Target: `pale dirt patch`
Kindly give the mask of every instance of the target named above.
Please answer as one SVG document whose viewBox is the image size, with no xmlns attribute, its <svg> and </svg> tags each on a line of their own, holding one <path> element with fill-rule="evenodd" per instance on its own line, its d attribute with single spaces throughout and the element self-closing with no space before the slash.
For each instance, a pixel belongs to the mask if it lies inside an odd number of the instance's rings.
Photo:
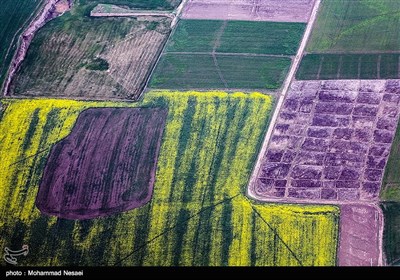
<svg viewBox="0 0 400 280">
<path fill-rule="evenodd" d="M 189 0 L 183 10 L 182 18 L 187 19 L 232 20 L 266 21 L 287 22 L 308 22 L 314 5 L 315 0 L 239 0 Z"/>
<path fill-rule="evenodd" d="M 63 0 L 59 2 L 55 5 L 55 12 L 61 14 L 67 12 L 70 8 L 70 4 L 68 0 Z"/>
</svg>

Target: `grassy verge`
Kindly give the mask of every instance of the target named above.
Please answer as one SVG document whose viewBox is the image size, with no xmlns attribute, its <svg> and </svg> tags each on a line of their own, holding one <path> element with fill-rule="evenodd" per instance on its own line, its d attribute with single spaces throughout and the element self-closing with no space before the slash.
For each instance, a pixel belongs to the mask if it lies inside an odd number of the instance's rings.
<svg viewBox="0 0 400 280">
<path fill-rule="evenodd" d="M 19 1 L 11 0 L 1 0 L 0 19 L 0 42 L 1 40 L 0 49 L 0 88 L 4 80 L 13 56 L 17 48 L 19 35 L 20 35 L 33 19 L 43 5 L 45 1 L 41 0 L 38 1 L 34 0 Z"/>
</svg>

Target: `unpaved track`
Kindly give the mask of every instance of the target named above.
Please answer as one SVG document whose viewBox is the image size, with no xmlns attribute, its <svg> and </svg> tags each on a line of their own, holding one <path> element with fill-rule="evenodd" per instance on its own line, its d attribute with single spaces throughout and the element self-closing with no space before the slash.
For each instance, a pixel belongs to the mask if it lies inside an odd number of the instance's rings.
<svg viewBox="0 0 400 280">
<path fill-rule="evenodd" d="M 174 12 L 175 16 L 171 23 L 171 31 L 162 48 L 155 63 L 154 64 L 145 82 L 145 84 L 141 93 L 138 98 L 139 99 L 141 98 L 148 88 L 149 83 L 153 75 L 155 70 L 161 59 L 161 58 L 166 51 L 167 45 L 174 33 L 176 29 L 176 26 L 179 20 L 184 7 L 186 4 L 188 0 L 182 0 L 181 4 L 178 6 Z"/>
<path fill-rule="evenodd" d="M 93 17 L 139 17 L 146 16 L 163 17 L 167 17 L 171 18 L 171 19 L 175 17 L 174 14 L 170 13 L 152 12 L 136 12 L 116 13 L 95 13 L 91 12 L 90 16 Z"/>
<path fill-rule="evenodd" d="M 269 127 L 265 137 L 252 174 L 249 182 L 248 189 L 248 196 L 253 198 L 257 197 L 252 193 L 252 187 L 256 182 L 261 166 L 264 156 L 267 150 L 268 145 L 273 131 L 285 97 L 289 90 L 291 82 L 293 81 L 296 72 L 299 66 L 314 25 L 321 2 L 321 0 L 317 0 L 314 5 L 310 18 L 301 43 L 298 51 L 295 57 L 288 75 L 284 83 L 283 88 L 273 115 L 271 119 Z"/>
<path fill-rule="evenodd" d="M 343 266 L 353 265 L 376 266 L 384 266 L 383 245 L 382 247 L 383 235 L 384 216 L 379 206 L 374 203 L 360 203 L 356 204 L 349 202 L 335 202 L 335 204 L 339 204 L 341 209 L 338 260 L 338 265 Z M 261 167 L 272 134 L 278 117 L 285 99 L 300 63 L 313 27 L 322 0 L 317 0 L 314 7 L 305 33 L 299 49 L 283 87 L 283 89 L 273 115 L 266 135 L 248 186 L 248 196 L 256 200 L 265 200 L 258 196 L 253 192 Z M 363 240 L 356 235 L 368 234 Z M 371 230 L 367 233 L 363 231 L 369 226 Z M 302 200 L 298 203 L 314 203 Z M 374 216 L 371 221 L 367 218 Z"/>
<path fill-rule="evenodd" d="M 174 19 L 171 24 L 171 28 L 173 29 L 176 25 L 179 20 L 179 19 L 181 16 L 183 9 L 185 6 L 188 0 L 182 0 L 181 4 L 180 4 L 176 10 L 176 15 Z"/>
</svg>

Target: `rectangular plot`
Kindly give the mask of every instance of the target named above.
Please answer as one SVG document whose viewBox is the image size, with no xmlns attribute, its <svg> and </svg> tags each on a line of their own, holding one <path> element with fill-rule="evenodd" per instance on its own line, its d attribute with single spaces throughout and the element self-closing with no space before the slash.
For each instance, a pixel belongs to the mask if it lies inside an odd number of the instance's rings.
<svg viewBox="0 0 400 280">
<path fill-rule="evenodd" d="M 233 53 L 248 53 L 286 55 L 292 55 L 296 54 L 299 45 L 306 26 L 304 23 L 283 23 L 261 22 L 228 21 L 220 40 L 220 43 L 217 49 L 218 52 Z"/>
<path fill-rule="evenodd" d="M 236 20 L 261 21 L 288 22 L 307 22 L 311 13 L 315 1 L 313 0 L 308 1 L 290 0 L 285 0 L 283 4 L 281 0 L 261 0 L 257 1 L 247 0 L 217 0 L 189 0 L 183 10 L 182 18 L 211 19 Z"/>
<path fill-rule="evenodd" d="M 198 55 L 164 54 L 157 66 L 150 83 L 150 88 L 179 89 L 202 88 L 224 88 L 224 85 L 220 78 L 211 55 Z"/>
<path fill-rule="evenodd" d="M 308 54 L 303 57 L 298 70 L 296 74 L 296 78 L 300 80 L 314 80 L 318 79 L 319 68 L 321 63 L 322 56 L 317 54 Z"/>
<path fill-rule="evenodd" d="M 400 263 L 400 204 L 397 202 L 386 202 L 381 204 L 381 207 L 383 211 L 385 223 L 384 227 L 383 238 L 383 247 L 388 266 L 398 266 Z"/>
<path fill-rule="evenodd" d="M 319 77 L 319 79 L 325 80 L 332 79 L 337 79 L 340 63 L 340 56 L 338 55 L 324 55 L 323 58 L 321 70 Z"/>
<path fill-rule="evenodd" d="M 347 54 L 308 54 L 304 56 L 297 73 L 297 78 L 306 80 L 317 79 L 326 80 L 345 79 L 384 79 L 395 78 L 398 76 L 399 60 L 399 54 Z M 378 78 L 378 67 L 380 76 Z"/>
<path fill-rule="evenodd" d="M 388 155 L 388 149 L 392 143 L 394 128 L 397 124 L 399 115 L 396 107 L 397 103 L 382 99 L 383 91 L 394 93 L 398 87 L 397 80 L 382 80 L 371 82 L 357 80 L 317 82 L 299 81 L 294 83 L 286 98 L 284 105 L 278 117 L 278 122 L 273 133 L 258 174 L 259 180 L 252 185 L 257 196 L 275 199 L 290 197 L 299 202 L 304 198 L 312 199 L 314 203 L 320 203 L 324 200 L 353 201 L 374 201 L 378 199 L 382 178 Z M 384 199 L 399 200 L 399 149 L 400 133 L 398 131 L 385 179 L 387 185 L 383 191 Z M 293 121 L 301 119 L 302 129 L 306 130 L 308 137 L 293 128 Z M 289 148 L 295 155 L 295 159 L 284 160 L 283 156 Z M 304 104 L 313 104 L 310 109 L 303 111 Z M 279 185 L 279 193 L 272 187 Z M 389 106 L 397 110 L 388 109 Z M 323 190 L 328 187 L 332 190 Z"/>
<path fill-rule="evenodd" d="M 42 213 L 66 219 L 90 219 L 123 212 L 143 206 L 150 201 L 153 193 L 154 180 L 161 140 L 167 114 L 167 109 L 153 108 L 91 108 L 81 113 L 71 133 L 53 147 L 47 162 L 36 199 L 36 205 Z"/>
<path fill-rule="evenodd" d="M 338 252 L 338 266 L 378 266 L 380 257 L 380 224 L 381 224 L 379 212 L 375 208 L 370 206 L 352 205 L 341 205 L 340 224 L 340 238 Z"/>
<path fill-rule="evenodd" d="M 180 2 L 180 0 L 81 0 L 79 1 L 83 4 L 91 4 L 95 3 L 106 4 L 111 4 L 129 7 L 129 8 L 144 9 L 160 9 L 171 10 L 177 6 Z"/>
<path fill-rule="evenodd" d="M 342 79 L 358 79 L 359 75 L 359 61 L 360 55 L 342 55 L 342 63 L 341 65 L 339 78 Z"/>
<path fill-rule="evenodd" d="M 275 239 L 277 243 L 283 245 L 280 252 L 275 251 L 276 259 L 273 265 L 287 265 L 289 259 L 291 260 L 290 265 L 316 266 L 325 265 L 335 265 L 336 249 L 338 248 L 333 244 L 337 244 L 338 236 L 338 230 L 339 210 L 335 206 L 297 205 L 279 204 L 269 203 L 262 205 L 258 205 L 254 207 L 261 216 L 256 216 L 255 224 L 262 222 L 268 226 L 276 235 Z M 263 243 L 263 234 L 257 235 L 257 244 Z M 300 252 L 314 252 L 314 256 L 300 254 Z M 300 223 L 306 225 L 301 227 L 297 226 Z M 303 211 L 307 211 L 308 215 L 303 215 Z M 281 244 L 282 240 L 287 244 Z M 264 256 L 270 253 L 264 252 Z M 316 254 L 321 257 L 315 258 Z"/>
<path fill-rule="evenodd" d="M 381 56 L 380 71 L 380 78 L 385 79 L 395 79 L 399 78 L 399 54 L 382 54 Z"/>
<path fill-rule="evenodd" d="M 315 25 L 308 44 L 308 51 L 313 52 L 322 52 L 326 53 L 333 52 L 363 52 L 396 51 L 400 50 L 399 40 L 400 34 L 398 27 L 400 23 L 400 18 L 397 13 L 400 9 L 400 1 L 394 0 L 359 0 L 355 1 L 343 0 L 333 0 L 331 1 L 322 1 L 320 9 Z"/>
<path fill-rule="evenodd" d="M 180 20 L 173 35 L 168 43 L 166 50 L 168 52 L 210 52 L 213 50 L 216 38 L 224 22 L 215 20 L 211 21 L 207 20 Z"/>
<path fill-rule="evenodd" d="M 373 54 L 375 55 L 363 55 L 361 58 L 361 65 L 360 78 L 363 79 L 377 79 L 378 77 L 378 71 L 377 67 L 378 63 L 378 55 Z"/>
<path fill-rule="evenodd" d="M 222 75 L 229 88 L 260 89 L 276 89 L 281 86 L 285 78 L 291 64 L 291 59 L 287 58 L 271 57 L 241 56 L 228 56 L 218 55 L 217 58 L 219 67 L 220 67 Z"/>
</svg>

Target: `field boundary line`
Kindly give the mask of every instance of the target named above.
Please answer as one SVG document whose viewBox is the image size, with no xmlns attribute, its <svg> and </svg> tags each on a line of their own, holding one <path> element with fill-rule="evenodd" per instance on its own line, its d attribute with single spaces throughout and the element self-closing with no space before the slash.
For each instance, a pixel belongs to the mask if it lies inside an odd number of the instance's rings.
<svg viewBox="0 0 400 280">
<path fill-rule="evenodd" d="M 195 213 L 189 216 L 188 218 L 181 222 L 177 223 L 163 231 L 154 237 L 149 240 L 146 241 L 141 245 L 137 248 L 130 252 L 130 253 L 114 263 L 113 265 L 115 266 L 120 264 L 139 251 L 146 247 L 154 241 L 166 234 L 167 234 L 174 229 L 180 226 L 183 222 L 187 222 L 193 218 L 198 216 L 202 213 L 208 210 L 224 204 L 228 202 L 233 200 L 241 195 L 240 193 L 230 197 L 222 200 L 214 204 L 204 207 Z"/>
<path fill-rule="evenodd" d="M 341 77 L 341 73 L 343 65 L 343 56 L 342 54 L 339 58 L 339 64 L 338 66 L 336 78 L 339 79 Z"/>
<path fill-rule="evenodd" d="M 171 23 L 171 28 L 174 29 L 180 18 L 182 13 L 183 9 L 187 3 L 188 0 L 183 0 L 179 6 L 177 7 L 175 11 L 174 11 L 176 15 L 175 16 L 175 17 Z"/>
<path fill-rule="evenodd" d="M 252 203 L 249 203 L 251 207 L 253 212 L 263 221 L 274 234 L 282 243 L 296 260 L 300 266 L 304 266 L 302 262 L 297 256 L 295 253 L 290 247 L 282 238 L 278 233 L 278 231 L 269 223 L 262 217 L 261 213 L 256 209 Z"/>
<path fill-rule="evenodd" d="M 319 65 L 316 78 L 318 79 L 316 80 L 320 80 L 320 76 L 322 71 L 322 67 L 324 62 L 324 58 L 326 57 L 322 56 L 319 62 Z"/>
<path fill-rule="evenodd" d="M 176 14 L 175 18 L 172 20 L 171 25 L 171 30 L 168 36 L 165 41 L 163 46 L 160 50 L 157 58 L 153 65 L 151 70 L 148 75 L 143 87 L 135 102 L 139 102 L 145 94 L 148 88 L 149 88 L 149 84 L 158 65 L 162 57 L 167 53 L 166 50 L 168 43 L 175 32 L 177 24 L 180 18 L 181 13 L 185 4 L 186 4 L 188 0 L 183 0 L 176 10 L 177 11 L 174 11 Z"/>
<path fill-rule="evenodd" d="M 377 71 L 377 78 L 380 79 L 381 79 L 381 70 L 380 72 L 381 67 L 382 55 L 380 54 L 379 53 L 376 67 Z"/>
<path fill-rule="evenodd" d="M 398 69 L 397 78 L 399 78 L 400 80 L 400 55 L 398 58 L 398 66 L 397 71 Z"/>
<path fill-rule="evenodd" d="M 400 54 L 400 50 L 383 50 L 379 51 L 373 50 L 371 51 L 314 51 L 305 51 L 304 54 L 307 55 L 370 55 L 389 54 Z"/>
<path fill-rule="evenodd" d="M 217 59 L 215 54 L 212 54 L 213 61 L 217 71 L 220 79 L 221 81 L 224 85 L 226 90 L 228 89 L 228 85 L 219 66 Z"/>
<path fill-rule="evenodd" d="M 378 249 L 379 253 L 378 260 L 378 266 L 385 266 L 386 264 L 386 259 L 384 251 L 384 243 L 383 238 L 384 234 L 385 216 L 382 209 L 381 208 L 378 203 L 378 205 L 374 205 L 374 207 L 376 210 L 378 214 L 378 228 L 379 226 L 378 233 Z"/>
<path fill-rule="evenodd" d="M 248 53 L 236 53 L 226 52 L 228 53 L 222 52 L 216 52 L 218 51 L 212 52 L 176 52 L 172 51 L 172 52 L 167 51 L 163 54 L 174 55 L 210 55 L 214 54 L 220 56 L 240 56 L 259 57 L 268 57 L 287 58 L 293 58 L 293 56 L 289 55 L 266 54 Z"/>
<path fill-rule="evenodd" d="M 221 43 L 221 38 L 225 30 L 227 25 L 227 21 L 225 19 L 222 24 L 216 36 L 213 47 L 211 55 L 212 55 L 213 61 L 221 81 L 224 85 L 227 90 L 228 86 L 228 85 L 222 73 L 221 68 L 220 68 L 217 60 L 216 53 L 217 48 L 219 48 Z"/>
<path fill-rule="evenodd" d="M 264 138 L 263 143 L 258 155 L 247 189 L 247 196 L 259 200 L 253 192 L 253 187 L 255 186 L 261 167 L 262 163 L 264 159 L 264 155 L 267 150 L 271 136 L 275 127 L 277 120 L 285 98 L 289 90 L 292 81 L 294 80 L 296 72 L 299 66 L 312 31 L 318 12 L 322 0 L 316 0 L 306 29 L 304 33 L 303 38 L 300 45 L 297 53 L 292 64 L 291 68 L 285 81 L 284 85 L 274 112 L 271 119 L 267 132 Z"/>
</svg>

